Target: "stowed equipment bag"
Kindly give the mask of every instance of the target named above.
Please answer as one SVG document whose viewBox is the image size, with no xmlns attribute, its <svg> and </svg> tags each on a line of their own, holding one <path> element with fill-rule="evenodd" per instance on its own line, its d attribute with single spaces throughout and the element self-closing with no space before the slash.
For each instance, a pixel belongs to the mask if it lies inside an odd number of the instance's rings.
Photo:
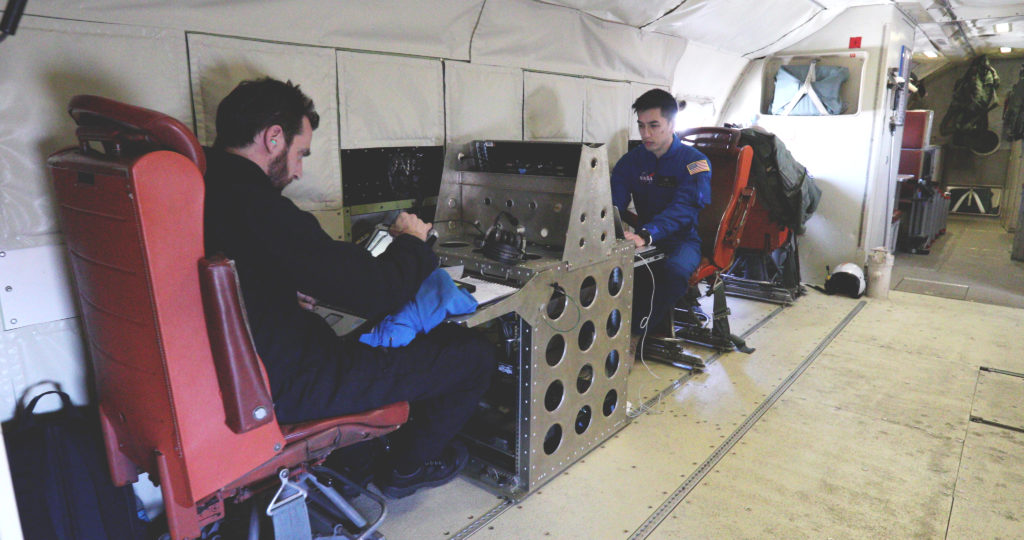
<svg viewBox="0 0 1024 540">
<path fill-rule="evenodd" d="M 1005 132 L 1008 140 L 1012 141 L 1024 139 L 1024 64 L 1020 68 L 1019 79 L 1008 94 L 1004 107 L 1003 122 Z"/>
<path fill-rule="evenodd" d="M 982 55 L 973 59 L 965 73 L 954 85 L 952 101 L 940 125 L 940 134 L 944 136 L 952 135 L 959 132 L 964 133 L 983 131 L 988 130 L 988 112 L 997 106 L 996 93 L 1000 83 L 997 72 L 988 61 L 987 56 Z"/>
<path fill-rule="evenodd" d="M 145 529 L 136 511 L 136 500 L 131 486 L 115 487 L 110 478 L 98 418 L 95 407 L 75 407 L 67 394 L 55 390 L 36 395 L 24 409 L 19 407 L 14 419 L 2 425 L 22 529 L 26 540 L 136 540 L 142 538 Z M 49 394 L 56 394 L 62 399 L 62 410 L 37 415 L 33 411 L 40 398 Z"/>
<path fill-rule="evenodd" d="M 805 231 L 805 223 L 816 209 L 822 193 L 805 167 L 795 160 L 782 141 L 773 134 L 756 127 L 741 129 L 740 145 L 749 145 L 754 149 L 749 179 L 756 189 L 757 201 L 764 206 L 773 221 L 789 228 L 802 235 Z"/>
</svg>

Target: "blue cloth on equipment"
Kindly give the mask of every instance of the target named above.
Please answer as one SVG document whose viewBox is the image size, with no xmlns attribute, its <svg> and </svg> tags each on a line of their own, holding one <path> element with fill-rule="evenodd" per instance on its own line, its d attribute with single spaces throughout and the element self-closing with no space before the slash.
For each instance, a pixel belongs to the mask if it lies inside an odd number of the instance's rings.
<svg viewBox="0 0 1024 540">
<path fill-rule="evenodd" d="M 436 269 L 421 285 L 414 299 L 401 308 L 398 312 L 387 316 L 369 332 L 360 336 L 359 341 L 375 347 L 402 347 L 408 344 L 420 333 L 427 333 L 450 316 L 470 313 L 476 310 L 478 303 L 469 293 L 457 287 L 447 272 L 442 269 Z"/>
</svg>

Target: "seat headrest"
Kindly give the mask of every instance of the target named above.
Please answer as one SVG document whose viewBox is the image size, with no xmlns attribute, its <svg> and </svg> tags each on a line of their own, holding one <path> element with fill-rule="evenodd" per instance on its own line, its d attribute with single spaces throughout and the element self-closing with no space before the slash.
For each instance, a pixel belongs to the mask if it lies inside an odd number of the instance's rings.
<svg viewBox="0 0 1024 540">
<path fill-rule="evenodd" d="M 741 133 L 739 129 L 720 127 L 697 127 L 680 132 L 678 135 L 681 141 L 692 143 L 694 147 L 705 153 L 712 152 L 737 152 L 739 147 L 739 141 Z"/>
<path fill-rule="evenodd" d="M 192 131 L 180 121 L 160 112 L 119 102 L 98 96 L 88 95 L 77 95 L 71 99 L 67 110 L 79 127 L 77 134 L 81 141 L 95 140 L 147 142 L 156 146 L 182 154 L 194 162 L 201 173 L 205 174 L 205 155 L 201 146 Z"/>
</svg>

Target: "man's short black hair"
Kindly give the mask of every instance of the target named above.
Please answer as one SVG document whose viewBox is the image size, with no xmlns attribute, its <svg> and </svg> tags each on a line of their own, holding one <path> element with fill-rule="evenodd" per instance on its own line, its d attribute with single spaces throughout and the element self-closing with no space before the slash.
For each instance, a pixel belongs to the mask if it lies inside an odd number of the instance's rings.
<svg viewBox="0 0 1024 540">
<path fill-rule="evenodd" d="M 653 89 L 644 93 L 633 103 L 632 108 L 638 115 L 640 112 L 656 108 L 661 110 L 661 115 L 669 121 L 672 121 L 678 111 L 678 105 L 674 97 L 668 92 L 661 89 Z"/>
<path fill-rule="evenodd" d="M 317 129 L 319 122 L 319 116 L 314 107 L 312 100 L 290 81 L 283 82 L 268 77 L 260 79 L 243 81 L 218 105 L 216 120 L 216 138 L 214 146 L 218 148 L 242 148 L 252 143 L 259 132 L 273 125 L 280 125 L 283 129 L 286 145 L 290 145 L 293 137 L 301 131 L 303 117 L 308 118 L 312 129 Z"/>
</svg>

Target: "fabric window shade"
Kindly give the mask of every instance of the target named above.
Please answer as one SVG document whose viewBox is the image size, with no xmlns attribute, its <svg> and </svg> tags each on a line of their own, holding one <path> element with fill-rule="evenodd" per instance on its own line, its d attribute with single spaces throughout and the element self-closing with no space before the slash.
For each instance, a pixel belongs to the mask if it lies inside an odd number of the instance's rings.
<svg viewBox="0 0 1024 540">
<path fill-rule="evenodd" d="M 190 34 L 188 44 L 193 96 L 197 121 L 197 136 L 203 145 L 212 145 L 216 135 L 216 109 L 222 99 L 242 81 L 267 76 L 284 81 L 290 80 L 312 99 L 320 118 L 320 123 L 313 136 L 310 156 L 303 161 L 303 178 L 290 184 L 283 193 L 304 210 L 328 210 L 341 208 L 341 182 L 338 146 L 337 79 L 335 53 L 334 49 L 259 42 L 242 39 Z"/>
<path fill-rule="evenodd" d="M 523 119 L 525 140 L 580 142 L 582 137 L 583 111 L 585 91 L 583 78 L 529 72 L 524 72 L 524 106 Z"/>
<path fill-rule="evenodd" d="M 613 167 L 617 161 L 627 150 L 629 127 L 631 123 L 631 92 L 629 83 L 588 79 L 585 83 L 584 124 L 583 141 L 606 144 L 609 167 Z"/>
<path fill-rule="evenodd" d="M 336 53 L 340 92 L 339 103 L 340 149 L 408 146 L 435 146 L 443 144 L 444 136 L 443 64 L 437 60 L 411 58 L 390 55 L 342 52 Z"/>
<path fill-rule="evenodd" d="M 448 142 L 466 143 L 476 139 L 523 140 L 522 120 L 523 102 L 523 74 L 520 69 L 486 66 L 456 62 L 445 62 L 445 86 L 446 136 Z"/>
</svg>

